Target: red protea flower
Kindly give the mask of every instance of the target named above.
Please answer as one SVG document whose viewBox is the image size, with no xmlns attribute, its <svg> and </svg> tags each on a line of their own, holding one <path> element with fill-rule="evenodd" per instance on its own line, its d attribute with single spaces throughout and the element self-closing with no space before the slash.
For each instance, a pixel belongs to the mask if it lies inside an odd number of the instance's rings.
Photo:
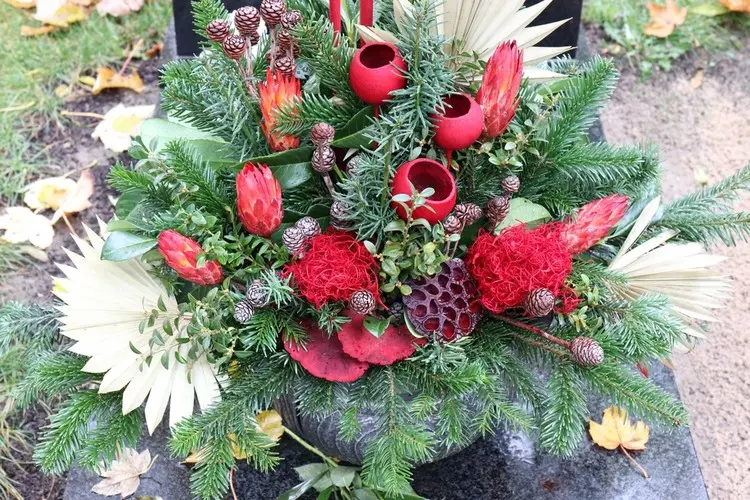
<svg viewBox="0 0 750 500">
<path fill-rule="evenodd" d="M 572 254 L 582 253 L 598 243 L 623 216 L 628 206 L 629 200 L 627 196 L 619 195 L 611 195 L 586 204 L 578 210 L 577 214 L 565 223 L 562 236 L 568 250 Z"/>
<path fill-rule="evenodd" d="M 522 78 L 523 51 L 518 49 L 515 41 L 502 43 L 490 58 L 487 63 L 481 86 L 476 99 L 482 109 L 484 117 L 484 134 L 489 138 L 497 137 L 504 132 L 514 115 L 519 101 L 517 97 Z"/>
<path fill-rule="evenodd" d="M 277 120 L 276 113 L 283 107 L 295 104 L 301 96 L 300 82 L 293 76 L 284 76 L 279 72 L 273 73 L 268 68 L 265 82 L 259 83 L 259 95 L 261 111 L 263 118 L 261 127 L 271 148 L 275 151 L 283 151 L 296 148 L 300 145 L 300 139 L 294 136 L 281 134 L 274 132 Z"/>
<path fill-rule="evenodd" d="M 222 281 L 223 277 L 222 269 L 218 261 L 207 261 L 200 268 L 197 264 L 197 256 L 203 252 L 203 248 L 195 241 L 173 230 L 162 231 L 158 238 L 158 250 L 164 257 L 167 264 L 183 279 L 204 286 L 215 285 Z"/>
<path fill-rule="evenodd" d="M 279 183 L 267 166 L 247 163 L 237 175 L 236 181 L 238 213 L 243 225 L 248 232 L 261 236 L 268 237 L 281 225 L 283 213 L 281 188 Z"/>
</svg>

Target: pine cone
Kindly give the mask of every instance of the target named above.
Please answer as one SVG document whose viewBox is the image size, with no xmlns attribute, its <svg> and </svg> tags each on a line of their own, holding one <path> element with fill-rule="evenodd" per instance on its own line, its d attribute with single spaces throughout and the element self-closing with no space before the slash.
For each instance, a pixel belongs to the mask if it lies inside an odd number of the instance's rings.
<svg viewBox="0 0 750 500">
<path fill-rule="evenodd" d="M 240 34 L 244 36 L 249 36 L 254 33 L 257 32 L 260 25 L 260 19 L 261 21 L 259 10 L 252 6 L 245 6 L 238 9 L 234 12 L 234 24 Z"/>
<path fill-rule="evenodd" d="M 295 225 L 302 233 L 306 238 L 311 238 L 321 233 L 321 228 L 317 220 L 310 216 L 306 216 L 301 218 L 297 221 Z"/>
<path fill-rule="evenodd" d="M 279 24 L 280 20 L 286 9 L 284 0 L 263 0 L 260 7 L 260 13 L 267 25 L 272 28 Z"/>
<path fill-rule="evenodd" d="M 222 48 L 225 54 L 229 57 L 233 59 L 238 60 L 245 54 L 246 44 L 245 37 L 238 35 L 233 35 L 226 38 L 222 44 Z"/>
<path fill-rule="evenodd" d="M 267 289 L 260 280 L 255 280 L 247 287 L 246 294 L 246 301 L 254 308 L 260 308 L 264 307 L 269 303 L 270 297 Z"/>
<path fill-rule="evenodd" d="M 405 308 L 403 302 L 399 301 L 397 301 L 390 304 L 389 309 L 390 314 L 395 317 L 401 319 Z"/>
<path fill-rule="evenodd" d="M 455 214 L 449 214 L 442 222 L 442 224 L 446 233 L 450 235 L 457 234 L 461 232 L 464 226 L 460 219 Z"/>
<path fill-rule="evenodd" d="M 282 234 L 282 243 L 290 254 L 295 255 L 301 252 L 304 248 L 308 239 L 304 234 L 301 229 L 295 226 L 291 226 L 284 230 Z"/>
<path fill-rule="evenodd" d="M 494 226 L 501 222 L 508 214 L 510 210 L 510 199 L 506 196 L 499 196 L 488 201 L 485 211 L 487 217 Z"/>
<path fill-rule="evenodd" d="M 313 154 L 312 161 L 313 170 L 321 174 L 327 173 L 332 170 L 336 159 L 335 153 L 331 147 L 327 146 L 317 147 Z"/>
<path fill-rule="evenodd" d="M 315 146 L 319 147 L 326 146 L 330 146 L 330 145 L 334 139 L 335 133 L 335 128 L 326 123 L 316 123 L 311 130 L 310 135 L 311 140 Z"/>
<path fill-rule="evenodd" d="M 513 194 L 517 192 L 520 188 L 520 179 L 515 175 L 510 175 L 506 177 L 501 181 L 501 187 L 505 192 L 507 194 Z"/>
<path fill-rule="evenodd" d="M 458 258 L 443 263 L 439 272 L 432 277 L 406 281 L 412 289 L 412 294 L 402 297 L 411 324 L 421 333 L 442 342 L 449 342 L 468 335 L 473 331 L 479 319 L 481 307 L 478 300 L 476 284 L 469 274 L 463 261 Z"/>
<path fill-rule="evenodd" d="M 453 212 L 456 217 L 461 221 L 464 226 L 469 226 L 473 224 L 481 218 L 483 214 L 482 209 L 477 205 L 473 203 L 465 203 L 456 205 Z"/>
<path fill-rule="evenodd" d="M 229 23 L 225 20 L 221 19 L 217 19 L 212 21 L 207 25 L 206 30 L 207 37 L 212 41 L 220 43 L 224 41 L 230 34 L 230 28 Z"/>
<path fill-rule="evenodd" d="M 585 337 L 575 337 L 571 343 L 570 351 L 573 359 L 576 363 L 585 366 L 596 366 L 601 364 L 604 360 L 604 352 L 601 346 L 596 340 Z"/>
<path fill-rule="evenodd" d="M 296 10 L 289 10 L 282 15 L 280 22 L 282 27 L 287 30 L 290 30 L 297 26 L 303 19 L 300 11 Z"/>
<path fill-rule="evenodd" d="M 529 293 L 524 302 L 524 309 L 529 316 L 536 317 L 540 317 L 545 316 L 551 312 L 555 303 L 555 296 L 549 289 L 543 288 L 539 288 Z"/>
<path fill-rule="evenodd" d="M 283 29 L 278 31 L 277 36 L 277 44 L 279 48 L 285 51 L 291 48 L 294 41 L 289 32 Z"/>
<path fill-rule="evenodd" d="M 350 207 L 345 203 L 339 200 L 337 200 L 332 203 L 330 211 L 330 225 L 337 229 L 344 231 L 351 229 L 352 225 L 350 221 L 346 219 L 349 215 Z"/>
<path fill-rule="evenodd" d="M 236 321 L 242 324 L 247 324 L 255 313 L 254 309 L 252 305 L 249 300 L 245 299 L 235 304 L 234 317 Z"/>
<path fill-rule="evenodd" d="M 346 165 L 346 169 L 348 174 L 351 175 L 355 175 L 359 166 L 360 166 L 361 162 L 361 157 L 358 155 L 350 159 Z"/>
<path fill-rule="evenodd" d="M 349 301 L 349 307 L 355 314 L 362 315 L 370 314 L 376 307 L 376 300 L 372 293 L 368 290 L 358 290 L 353 293 Z"/>
<path fill-rule="evenodd" d="M 296 71 L 296 64 L 293 58 L 291 58 L 285 54 L 281 56 L 276 58 L 275 63 L 275 69 L 282 73 L 282 75 L 289 77 L 295 75 Z"/>
<path fill-rule="evenodd" d="M 260 33 L 256 31 L 257 32 L 252 32 L 249 37 L 249 41 L 252 47 L 258 45 L 259 41 L 260 41 L 261 35 Z"/>
</svg>

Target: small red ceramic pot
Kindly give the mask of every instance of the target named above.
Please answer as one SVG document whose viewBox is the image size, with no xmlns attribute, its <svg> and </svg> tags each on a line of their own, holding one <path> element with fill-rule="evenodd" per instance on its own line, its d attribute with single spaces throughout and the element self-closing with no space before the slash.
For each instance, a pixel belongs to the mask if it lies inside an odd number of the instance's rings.
<svg viewBox="0 0 750 500">
<path fill-rule="evenodd" d="M 403 72 L 406 68 L 406 64 L 396 46 L 392 44 L 379 42 L 365 45 L 356 52 L 351 62 L 349 73 L 350 81 L 353 90 L 361 99 L 369 104 L 380 105 L 389 98 L 391 92 L 405 87 L 407 82 Z"/>
<path fill-rule="evenodd" d="M 483 114 L 480 105 L 468 94 L 461 93 L 448 96 L 443 101 L 445 107 L 444 112 L 432 115 L 435 131 L 434 141 L 437 145 L 446 150 L 451 151 L 467 148 L 478 140 L 483 130 Z"/>
<path fill-rule="evenodd" d="M 423 218 L 432 224 L 436 223 L 444 219 L 455 206 L 457 195 L 456 183 L 454 177 L 445 166 L 434 160 L 420 158 L 408 162 L 399 167 L 392 182 L 392 194 L 406 194 L 411 195 L 411 184 L 419 192 L 431 186 L 436 192 L 427 200 L 426 205 L 432 208 L 420 207 L 414 211 L 413 218 Z M 392 205 L 402 219 L 406 219 L 406 212 L 402 206 L 394 203 Z"/>
</svg>

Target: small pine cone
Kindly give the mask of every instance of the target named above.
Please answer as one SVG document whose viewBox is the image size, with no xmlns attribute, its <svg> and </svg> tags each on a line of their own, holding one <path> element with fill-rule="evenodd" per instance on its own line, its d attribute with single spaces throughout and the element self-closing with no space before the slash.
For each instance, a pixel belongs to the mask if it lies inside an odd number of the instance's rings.
<svg viewBox="0 0 750 500">
<path fill-rule="evenodd" d="M 549 289 L 543 288 L 539 288 L 529 293 L 524 302 L 524 309 L 529 316 L 536 317 L 540 317 L 545 316 L 551 312 L 555 303 L 555 296 Z"/>
<path fill-rule="evenodd" d="M 275 61 L 275 69 L 284 75 L 288 77 L 293 76 L 296 72 L 296 64 L 293 58 L 291 58 L 284 54 L 280 57 L 277 57 Z"/>
<path fill-rule="evenodd" d="M 295 255 L 299 253 L 304 249 L 307 239 L 301 229 L 295 226 L 291 226 L 284 230 L 282 234 L 282 242 L 289 253 Z"/>
<path fill-rule="evenodd" d="M 401 318 L 403 314 L 404 310 L 404 306 L 403 302 L 400 301 L 396 301 L 391 304 L 389 308 L 389 311 L 391 315 L 397 318 Z"/>
<path fill-rule="evenodd" d="M 287 53 L 277 48 L 275 52 L 275 59 L 277 60 L 284 57 L 287 57 Z M 272 51 L 268 50 L 265 55 L 265 57 L 266 61 L 270 63 L 271 59 Z"/>
<path fill-rule="evenodd" d="M 355 175 L 359 166 L 360 166 L 361 161 L 361 157 L 359 156 L 355 156 L 351 159 L 350 159 L 346 165 L 346 170 L 349 175 Z"/>
<path fill-rule="evenodd" d="M 464 225 L 458 217 L 458 216 L 450 213 L 442 222 L 442 224 L 446 233 L 450 235 L 459 233 L 463 230 Z"/>
<path fill-rule="evenodd" d="M 212 41 L 220 43 L 224 41 L 230 34 L 230 28 L 229 23 L 225 20 L 221 19 L 217 19 L 212 21 L 207 25 L 206 30 L 207 37 Z"/>
<path fill-rule="evenodd" d="M 520 188 L 520 179 L 515 175 L 510 175 L 506 177 L 501 181 L 501 187 L 505 192 L 507 194 L 513 194 L 517 193 Z"/>
<path fill-rule="evenodd" d="M 323 122 L 315 124 L 311 130 L 310 136 L 313 143 L 316 147 L 330 146 L 335 136 L 335 128 L 328 124 Z"/>
<path fill-rule="evenodd" d="M 332 170 L 336 160 L 335 153 L 331 147 L 327 146 L 320 146 L 314 151 L 312 159 L 312 165 L 314 170 L 319 173 L 322 174 L 326 173 Z"/>
<path fill-rule="evenodd" d="M 374 296 L 369 290 L 358 290 L 353 293 L 349 301 L 349 307 L 355 314 L 362 315 L 370 314 L 376 307 L 376 301 Z"/>
<path fill-rule="evenodd" d="M 510 199 L 506 196 L 499 196 L 488 201 L 485 211 L 487 217 L 493 225 L 493 226 L 501 222 L 508 214 L 510 210 Z"/>
<path fill-rule="evenodd" d="M 294 41 L 291 36 L 289 32 L 285 30 L 279 30 L 277 34 L 277 44 L 280 49 L 286 51 L 291 48 Z"/>
<path fill-rule="evenodd" d="M 245 53 L 246 45 L 246 41 L 244 37 L 239 35 L 233 35 L 226 38 L 222 44 L 222 48 L 225 54 L 232 59 L 239 60 Z"/>
<path fill-rule="evenodd" d="M 570 350 L 573 360 L 577 363 L 584 366 L 596 366 L 601 364 L 604 360 L 604 352 L 601 346 L 596 340 L 585 337 L 575 337 L 571 343 Z"/>
<path fill-rule="evenodd" d="M 267 289 L 260 280 L 254 280 L 248 287 L 246 291 L 246 301 L 255 308 L 262 308 L 268 304 L 270 299 L 269 294 Z"/>
<path fill-rule="evenodd" d="M 245 299 L 235 304 L 234 317 L 236 321 L 242 324 L 247 324 L 255 313 L 254 307 L 252 305 L 249 300 Z"/>
<path fill-rule="evenodd" d="M 455 216 L 461 221 L 464 226 L 469 226 L 473 224 L 483 216 L 483 212 L 480 206 L 473 203 L 465 203 L 463 204 L 459 204 L 455 206 L 454 211 Z"/>
<path fill-rule="evenodd" d="M 266 24 L 271 28 L 273 28 L 279 24 L 282 16 L 286 9 L 284 0 L 263 0 L 260 7 L 260 13 Z"/>
<path fill-rule="evenodd" d="M 256 46 L 260 43 L 261 34 L 257 31 L 250 34 L 249 39 L 251 46 Z"/>
<path fill-rule="evenodd" d="M 339 200 L 337 200 L 332 203 L 330 211 L 330 225 L 337 229 L 345 231 L 351 229 L 351 222 L 345 218 L 348 217 L 350 209 L 347 204 Z"/>
<path fill-rule="evenodd" d="M 281 26 L 286 30 L 290 30 L 297 26 L 302 20 L 302 16 L 299 10 L 289 10 L 282 15 L 280 22 Z"/>
<path fill-rule="evenodd" d="M 321 228 L 317 220 L 310 216 L 306 216 L 301 218 L 297 221 L 295 225 L 302 233 L 308 239 L 316 236 L 321 233 Z"/>
<path fill-rule="evenodd" d="M 234 12 L 234 24 L 240 34 L 244 36 L 249 36 L 257 32 L 260 25 L 260 14 L 257 8 L 250 6 L 245 6 L 238 9 Z"/>
</svg>

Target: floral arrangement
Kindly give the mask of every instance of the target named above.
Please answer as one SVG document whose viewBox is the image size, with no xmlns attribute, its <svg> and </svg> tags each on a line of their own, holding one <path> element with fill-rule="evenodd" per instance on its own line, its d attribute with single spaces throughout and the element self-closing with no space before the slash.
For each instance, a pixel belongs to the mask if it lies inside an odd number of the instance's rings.
<svg viewBox="0 0 750 500">
<path fill-rule="evenodd" d="M 198 497 L 224 498 L 236 456 L 265 471 L 280 462 L 272 440 L 259 426 L 257 416 L 284 398 L 293 402 L 295 415 L 314 418 L 336 415 L 340 440 L 360 439 L 363 413 L 376 417 L 356 476 L 339 473 L 323 442 L 310 444 L 285 421 L 288 434 L 325 458 L 320 470 L 294 494 L 334 476 L 323 488 L 396 499 L 410 494 L 411 467 L 462 448 L 503 425 L 536 431 L 543 449 L 568 457 L 583 438 L 589 392 L 597 392 L 640 417 L 674 427 L 687 423 L 683 405 L 648 380 L 649 365 L 667 360 L 674 349 L 692 345 L 729 291 L 728 279 L 714 268 L 722 260 L 707 250 L 716 242 L 731 243 L 750 234 L 747 214 L 732 213 L 730 200 L 750 183 L 750 169 L 664 206 L 660 200 L 658 157 L 653 150 L 588 141 L 587 132 L 614 87 L 617 74 L 609 61 L 544 61 L 569 49 L 533 46 L 562 23 L 527 27 L 551 1 L 520 9 L 522 2 L 401 0 L 383 4 L 374 23 L 372 3 L 363 2 L 362 25 L 346 0 L 329 13 L 314 2 L 264 0 L 259 9 L 244 6 L 230 15 L 217 0 L 197 0 L 195 22 L 207 39 L 201 56 L 168 64 L 163 73 L 163 107 L 170 119 L 149 119 L 129 152 L 136 163 L 112 168 L 111 183 L 121 193 L 113 220 L 79 240 L 55 285 L 64 347 L 36 357 L 18 400 L 28 402 L 42 394 L 69 394 L 37 447 L 36 459 L 46 472 L 62 472 L 75 461 L 89 468 L 112 462 L 120 450 L 137 442 L 143 422 L 152 433 L 168 415 L 175 457 L 194 456 L 193 490 Z"/>
</svg>

